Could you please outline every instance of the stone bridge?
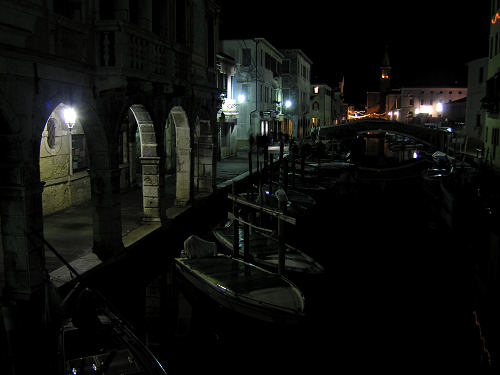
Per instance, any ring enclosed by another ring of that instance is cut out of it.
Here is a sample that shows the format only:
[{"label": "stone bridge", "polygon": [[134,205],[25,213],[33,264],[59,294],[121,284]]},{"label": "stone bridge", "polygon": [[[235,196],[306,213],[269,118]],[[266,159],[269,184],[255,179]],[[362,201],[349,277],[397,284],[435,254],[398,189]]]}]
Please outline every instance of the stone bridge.
[{"label": "stone bridge", "polygon": [[408,136],[425,145],[437,150],[443,150],[448,143],[448,138],[451,134],[434,129],[416,125],[406,124],[399,122],[386,120],[372,119],[360,120],[333,126],[322,127],[320,131],[320,139],[341,138],[352,137],[361,132],[376,131],[382,130],[404,136]]}]

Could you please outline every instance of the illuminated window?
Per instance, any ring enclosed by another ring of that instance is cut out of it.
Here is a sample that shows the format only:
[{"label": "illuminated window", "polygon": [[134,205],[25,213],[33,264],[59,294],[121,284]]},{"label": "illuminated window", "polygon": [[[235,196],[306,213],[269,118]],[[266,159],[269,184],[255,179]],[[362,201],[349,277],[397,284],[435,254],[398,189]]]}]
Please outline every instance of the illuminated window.
[{"label": "illuminated window", "polygon": [[315,94],[318,94],[319,92],[319,86],[315,86],[314,89],[313,88]]}]

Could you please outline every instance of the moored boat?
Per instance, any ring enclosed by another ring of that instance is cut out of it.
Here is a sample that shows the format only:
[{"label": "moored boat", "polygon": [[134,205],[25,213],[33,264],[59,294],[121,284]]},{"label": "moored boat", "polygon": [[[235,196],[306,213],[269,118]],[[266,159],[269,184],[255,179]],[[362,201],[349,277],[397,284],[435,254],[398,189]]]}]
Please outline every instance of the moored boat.
[{"label": "moored boat", "polygon": [[81,292],[76,305],[73,317],[65,320],[60,329],[58,342],[59,362],[59,374],[149,374],[166,375],[164,368],[148,348],[132,331],[128,324],[117,316],[106,304],[101,295],[97,294],[86,288]]},{"label": "moored boat", "polygon": [[[279,260],[278,257],[278,242],[261,234],[256,231],[252,231],[249,240],[251,261],[262,267],[273,269],[277,269]],[[324,268],[316,261],[311,257],[302,251],[286,244],[285,249],[285,271],[312,274],[319,274],[324,272]],[[224,225],[217,228],[213,231],[214,236],[225,249],[232,253],[233,249],[233,227],[231,221],[227,221]],[[240,226],[239,231],[239,254],[243,257],[244,245],[243,230]]]},{"label": "moored boat", "polygon": [[239,259],[216,253],[216,244],[193,235],[184,242],[184,249],[179,258],[175,258],[176,272],[179,278],[187,282],[225,308],[252,318],[268,322],[288,324],[298,323],[304,313],[304,297],[301,291],[290,281],[284,277]]}]

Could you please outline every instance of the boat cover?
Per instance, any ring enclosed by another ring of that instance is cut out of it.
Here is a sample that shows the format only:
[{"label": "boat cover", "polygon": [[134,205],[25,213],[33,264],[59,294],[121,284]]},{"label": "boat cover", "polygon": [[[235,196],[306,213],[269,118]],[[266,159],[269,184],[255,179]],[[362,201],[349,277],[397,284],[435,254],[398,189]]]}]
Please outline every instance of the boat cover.
[{"label": "boat cover", "polygon": [[184,248],[181,253],[181,256],[191,259],[200,258],[211,257],[217,255],[217,247],[216,243],[209,241],[204,240],[199,237],[195,235],[192,235],[184,241]]}]

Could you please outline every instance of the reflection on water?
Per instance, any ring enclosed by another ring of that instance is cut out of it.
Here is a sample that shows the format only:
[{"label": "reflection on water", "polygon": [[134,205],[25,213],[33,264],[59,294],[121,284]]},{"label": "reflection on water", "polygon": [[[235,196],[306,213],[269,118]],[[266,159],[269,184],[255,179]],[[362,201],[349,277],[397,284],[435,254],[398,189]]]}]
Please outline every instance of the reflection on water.
[{"label": "reflection on water", "polygon": [[457,253],[460,246],[439,226],[435,215],[418,185],[400,183],[381,191],[371,189],[369,185],[361,186],[356,194],[347,194],[340,199],[331,198],[319,203],[318,212],[298,229],[288,229],[289,238],[325,267],[324,275],[288,275],[305,293],[305,320],[296,326],[286,327],[252,320],[225,310],[206,297],[188,290],[176,290],[177,315],[164,323],[170,327],[157,353],[172,374],[204,372],[225,374],[244,373],[272,373],[295,374],[365,370],[397,371],[403,368],[448,370],[475,363],[475,354],[470,348],[470,326],[460,318],[469,314],[467,300],[469,296],[463,288],[466,278]]}]

